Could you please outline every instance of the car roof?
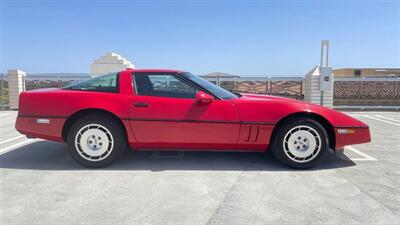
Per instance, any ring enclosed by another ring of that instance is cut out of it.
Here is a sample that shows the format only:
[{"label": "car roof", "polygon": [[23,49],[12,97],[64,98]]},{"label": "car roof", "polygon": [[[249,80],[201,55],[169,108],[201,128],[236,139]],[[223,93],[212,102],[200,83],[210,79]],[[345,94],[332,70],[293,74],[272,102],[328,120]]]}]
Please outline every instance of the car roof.
[{"label": "car roof", "polygon": [[186,71],[177,70],[167,69],[135,69],[129,68],[124,71],[142,72],[151,72],[168,73],[182,73]]}]

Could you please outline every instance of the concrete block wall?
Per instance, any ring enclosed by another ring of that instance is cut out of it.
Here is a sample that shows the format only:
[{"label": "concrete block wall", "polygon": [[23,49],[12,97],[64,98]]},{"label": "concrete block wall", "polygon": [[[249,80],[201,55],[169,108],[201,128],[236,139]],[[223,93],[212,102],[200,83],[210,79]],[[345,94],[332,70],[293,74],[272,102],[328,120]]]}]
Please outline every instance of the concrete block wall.
[{"label": "concrete block wall", "polygon": [[9,95],[9,105],[10,109],[18,109],[19,105],[19,94],[23,91],[25,90],[25,84],[24,80],[27,74],[23,71],[17,69],[15,70],[8,70],[8,75]]},{"label": "concrete block wall", "polygon": [[91,74],[92,76],[96,76],[113,72],[118,72],[127,68],[134,68],[135,66],[133,63],[120,55],[112,52],[109,52],[94,61],[91,65]]},{"label": "concrete block wall", "polygon": [[[316,66],[306,75],[304,81],[303,80],[304,90],[304,100],[311,103],[320,105],[321,101],[320,80],[320,66]],[[333,106],[333,87],[328,91],[324,91],[323,100],[323,106],[332,108]]]}]

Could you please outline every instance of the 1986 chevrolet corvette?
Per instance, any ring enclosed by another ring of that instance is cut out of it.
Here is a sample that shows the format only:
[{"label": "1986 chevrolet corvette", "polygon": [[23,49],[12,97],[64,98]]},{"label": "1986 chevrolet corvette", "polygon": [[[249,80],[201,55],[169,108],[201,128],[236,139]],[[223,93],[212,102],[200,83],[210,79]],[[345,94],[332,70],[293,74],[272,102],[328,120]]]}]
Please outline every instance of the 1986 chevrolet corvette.
[{"label": "1986 chevrolet corvette", "polygon": [[347,145],[370,142],[369,127],[363,122],[331,109],[286,98],[252,94],[234,94],[190,73],[173,70],[148,70],[129,69],[116,73],[112,73],[77,83],[58,89],[40,89],[21,93],[18,117],[16,123],[16,129],[28,137],[45,139],[67,143],[69,151],[74,159],[81,164],[88,167],[104,167],[116,160],[128,146],[135,150],[165,149],[228,151],[252,151],[256,152],[271,151],[280,162],[295,168],[308,168],[317,164],[330,148],[339,151]]}]

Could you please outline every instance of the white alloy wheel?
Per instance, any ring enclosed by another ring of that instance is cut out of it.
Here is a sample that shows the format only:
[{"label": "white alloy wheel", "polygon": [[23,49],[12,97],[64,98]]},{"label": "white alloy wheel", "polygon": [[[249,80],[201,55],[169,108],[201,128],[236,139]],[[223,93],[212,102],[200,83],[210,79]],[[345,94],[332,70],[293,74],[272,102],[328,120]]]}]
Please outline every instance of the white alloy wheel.
[{"label": "white alloy wheel", "polygon": [[80,156],[89,161],[100,161],[108,157],[112,151],[114,144],[114,140],[112,135],[110,131],[105,127],[101,125],[97,124],[89,124],[81,128],[77,133],[75,137],[75,147]]},{"label": "white alloy wheel", "polygon": [[321,150],[322,145],[321,138],[318,132],[313,128],[309,126],[303,125],[299,125],[289,130],[286,134],[283,140],[283,148],[285,153],[288,157],[291,160],[298,163],[306,163],[312,161],[316,157]]}]

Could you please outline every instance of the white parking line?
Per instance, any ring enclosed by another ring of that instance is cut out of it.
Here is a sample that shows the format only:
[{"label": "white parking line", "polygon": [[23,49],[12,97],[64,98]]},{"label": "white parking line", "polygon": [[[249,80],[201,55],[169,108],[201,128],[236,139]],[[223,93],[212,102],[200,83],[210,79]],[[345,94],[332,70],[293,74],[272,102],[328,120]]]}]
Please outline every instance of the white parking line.
[{"label": "white parking line", "polygon": [[34,139],[29,139],[24,141],[13,145],[2,149],[0,149],[0,155],[4,154],[10,151],[14,150],[14,148],[20,147],[33,142],[38,141]]},{"label": "white parking line", "polygon": [[350,146],[346,146],[345,148],[363,157],[364,158],[349,158],[353,161],[377,161],[379,160],[371,156],[367,155],[367,154],[360,151],[355,148]]},{"label": "white parking line", "polygon": [[364,115],[364,117],[375,120],[383,122],[394,125],[399,126],[400,126],[400,123],[396,123],[389,121],[378,118],[372,117],[374,116]]},{"label": "white parking line", "polygon": [[383,119],[390,120],[391,121],[400,123],[400,120],[398,120],[391,118],[380,115],[377,115],[377,117],[379,117]]},{"label": "white parking line", "polygon": [[0,117],[6,116],[10,114],[11,113],[0,113]]},{"label": "white parking line", "polygon": [[348,115],[352,117],[361,117],[365,115],[363,114],[353,114],[347,113],[349,114],[345,114]]},{"label": "white parking line", "polygon": [[18,139],[22,137],[26,137],[22,135],[19,135],[19,136],[8,139],[4,141],[2,141],[1,140],[0,145],[14,140]]}]

